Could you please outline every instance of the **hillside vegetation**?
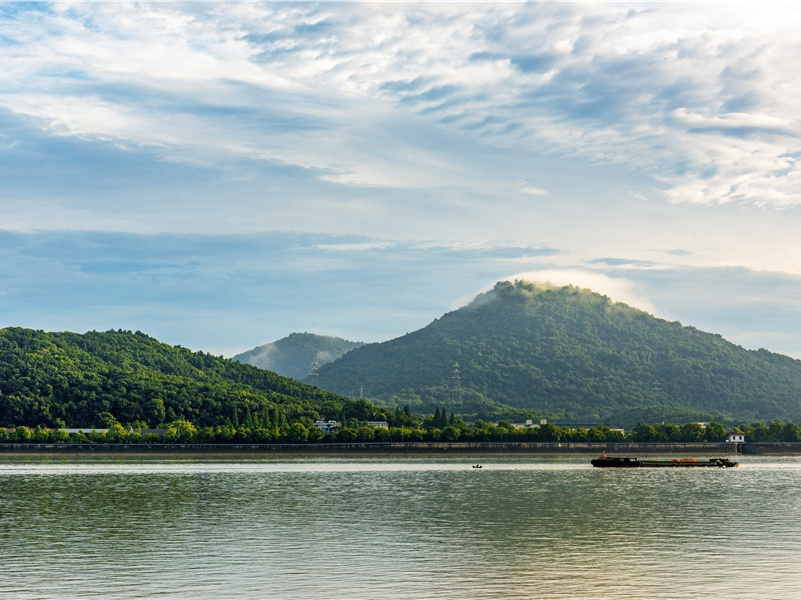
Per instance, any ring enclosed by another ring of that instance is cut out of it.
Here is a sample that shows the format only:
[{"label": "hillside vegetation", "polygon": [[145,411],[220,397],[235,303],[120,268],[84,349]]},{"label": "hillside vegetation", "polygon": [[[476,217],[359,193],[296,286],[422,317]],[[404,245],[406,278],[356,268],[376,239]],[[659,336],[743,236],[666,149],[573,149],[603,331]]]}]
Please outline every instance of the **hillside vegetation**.
[{"label": "hillside vegetation", "polygon": [[[423,329],[387,342],[363,346],[320,368],[318,386],[338,393],[355,395],[362,385],[367,396],[402,405],[409,403],[415,411],[430,412],[436,406],[445,406],[469,418],[513,418],[551,416],[566,418],[610,420],[628,426],[641,422],[708,420],[801,420],[801,361],[763,350],[748,351],[716,335],[657,318],[593,292],[572,287],[548,288],[525,282],[502,282],[464,307],[444,315]],[[455,369],[457,363],[461,397],[460,403]]]},{"label": "hillside vegetation", "polygon": [[286,377],[302,380],[311,374],[313,366],[319,366],[333,361],[355,348],[362,346],[362,343],[349,341],[342,338],[305,333],[293,333],[288,336],[274,342],[262,345],[233,357],[233,360],[275,372]]},{"label": "hillside vegetation", "polygon": [[[200,427],[246,422],[261,426],[300,421],[310,424],[320,416],[348,414],[355,403],[335,395],[264,370],[204,353],[164,344],[144,334],[121,331],[74,333],[54,333],[18,328],[0,329],[0,426],[29,425],[80,427],[107,427],[110,422],[154,427],[177,420],[187,420]],[[373,414],[365,414],[358,418],[371,418]],[[357,407],[363,413],[367,404]]]}]

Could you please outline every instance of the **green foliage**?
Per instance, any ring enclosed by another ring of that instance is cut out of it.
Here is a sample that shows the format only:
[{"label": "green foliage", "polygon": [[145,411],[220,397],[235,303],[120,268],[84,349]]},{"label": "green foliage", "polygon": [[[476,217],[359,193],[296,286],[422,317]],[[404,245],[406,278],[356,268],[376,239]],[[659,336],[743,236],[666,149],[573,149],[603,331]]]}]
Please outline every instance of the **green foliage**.
[{"label": "green foliage", "polygon": [[29,427],[21,426],[16,428],[15,433],[16,437],[16,441],[23,442],[27,442],[32,440],[33,436],[33,431]]},{"label": "green foliage", "polygon": [[[449,313],[424,328],[388,342],[364,346],[319,369],[319,387],[348,394],[363,384],[375,399],[395,405],[411,404],[416,412],[431,413],[442,407],[467,417],[488,420],[538,418],[592,419],[632,427],[639,422],[677,422],[787,419],[801,422],[801,361],[762,350],[750,352],[715,335],[658,318],[595,293],[573,287],[548,288],[525,282],[503,282],[465,307]],[[455,397],[454,363],[459,363],[462,402]]]},{"label": "green foliage", "polygon": [[177,420],[170,423],[166,429],[165,440],[170,442],[189,443],[193,441],[197,433],[196,427],[191,423],[185,420]]},{"label": "green foliage", "polygon": [[295,422],[288,426],[285,436],[287,442],[292,443],[304,443],[308,441],[309,431],[306,426],[299,422]]},{"label": "green foliage", "polygon": [[[358,415],[382,413],[363,400],[360,404],[267,371],[212,355],[163,344],[144,334],[124,331],[90,332],[82,335],[71,333],[54,333],[18,328],[0,329],[0,426],[111,428],[116,424],[155,427],[171,422],[186,421],[197,427],[216,427],[243,418],[252,429],[277,427],[303,419],[313,422],[323,408],[337,415],[344,410]],[[92,442],[93,435],[86,435],[86,442]]]}]

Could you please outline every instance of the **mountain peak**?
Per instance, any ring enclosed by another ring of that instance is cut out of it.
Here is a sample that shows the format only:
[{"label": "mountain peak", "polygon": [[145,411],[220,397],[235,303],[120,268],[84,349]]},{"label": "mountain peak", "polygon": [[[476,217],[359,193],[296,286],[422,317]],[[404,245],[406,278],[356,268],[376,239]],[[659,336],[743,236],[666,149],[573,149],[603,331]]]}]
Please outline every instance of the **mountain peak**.
[{"label": "mountain peak", "polygon": [[[801,414],[801,362],[777,354],[748,351],[716,335],[654,317],[648,313],[579,286],[557,286],[520,280],[500,282],[461,308],[448,313],[422,329],[390,341],[361,348],[320,369],[317,385],[342,394],[355,395],[361,388],[370,397],[410,404],[414,410],[430,411],[443,404],[460,413],[488,418],[501,414],[509,416],[556,414],[568,418],[611,419],[625,423],[661,420],[703,420],[732,418],[800,420]],[[463,405],[454,405],[454,364],[458,363]]]},{"label": "mountain peak", "polygon": [[353,349],[362,346],[362,342],[353,342],[337,337],[305,333],[292,333],[285,337],[274,342],[265,344],[243,353],[234,356],[233,360],[275,372],[281,375],[299,380],[309,376],[313,365],[322,365],[333,361]]},{"label": "mountain peak", "polygon": [[533,299],[544,294],[552,293],[564,296],[572,296],[593,297],[611,302],[609,298],[590,289],[571,285],[556,285],[549,282],[537,282],[517,279],[513,281],[499,281],[489,291],[478,294],[468,305],[481,305],[499,299],[508,299],[523,298],[527,300]]}]

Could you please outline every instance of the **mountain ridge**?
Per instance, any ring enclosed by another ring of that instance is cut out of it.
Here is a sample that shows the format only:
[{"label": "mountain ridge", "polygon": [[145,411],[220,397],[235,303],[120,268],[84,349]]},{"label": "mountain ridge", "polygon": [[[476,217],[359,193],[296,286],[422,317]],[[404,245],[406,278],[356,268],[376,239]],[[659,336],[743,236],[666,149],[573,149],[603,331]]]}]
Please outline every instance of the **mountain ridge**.
[{"label": "mountain ridge", "polygon": [[310,425],[322,414],[339,414],[350,403],[348,399],[276,374],[227,359],[160,342],[143,333],[118,330],[80,334],[9,327],[0,329],[0,426],[25,425],[106,427],[110,419],[129,424],[138,423],[152,427],[179,419],[191,421],[197,426],[238,425],[240,420],[302,421]]},{"label": "mountain ridge", "polygon": [[261,345],[232,357],[235,361],[251,365],[299,380],[306,378],[311,374],[312,369],[333,361],[353,349],[365,345],[361,342],[353,342],[339,337],[319,335],[305,332],[291,334],[274,342]]},{"label": "mountain ridge", "polygon": [[[558,415],[564,417],[611,419],[628,424],[669,419],[801,419],[801,361],[765,350],[747,350],[711,333],[661,319],[597,293],[572,286],[556,287],[520,281],[499,283],[463,307],[443,315],[424,328],[387,342],[363,346],[320,368],[317,383],[320,387],[349,396],[363,388],[368,397],[399,404],[410,403],[416,410],[431,411],[436,405],[477,417]],[[455,366],[458,362],[463,401],[460,407],[454,400]]]}]

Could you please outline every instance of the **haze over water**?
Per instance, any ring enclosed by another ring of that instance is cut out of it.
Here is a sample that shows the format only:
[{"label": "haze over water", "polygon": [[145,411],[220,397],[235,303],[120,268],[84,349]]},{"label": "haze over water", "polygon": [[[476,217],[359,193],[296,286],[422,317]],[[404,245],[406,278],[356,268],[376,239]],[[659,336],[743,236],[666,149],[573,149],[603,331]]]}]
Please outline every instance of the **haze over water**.
[{"label": "haze over water", "polygon": [[[324,599],[515,598],[626,599],[655,598],[789,598],[797,596],[801,578],[797,567],[801,554],[801,458],[742,458],[740,469],[608,470],[590,468],[589,457],[302,459],[173,459],[72,457],[56,459],[1,456],[0,461],[0,567],[6,575],[3,598],[317,598]],[[479,459],[484,469],[470,468]]]}]

